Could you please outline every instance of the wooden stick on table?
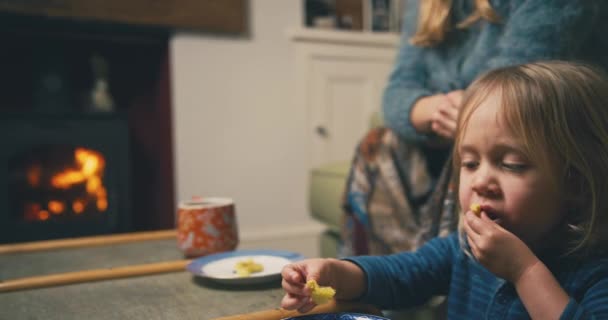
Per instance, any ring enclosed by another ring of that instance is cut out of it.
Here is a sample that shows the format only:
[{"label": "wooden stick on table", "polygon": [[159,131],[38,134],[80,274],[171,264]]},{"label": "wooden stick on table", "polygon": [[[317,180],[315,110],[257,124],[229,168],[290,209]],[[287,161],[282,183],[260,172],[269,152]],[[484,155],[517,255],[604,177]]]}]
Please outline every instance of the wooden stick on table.
[{"label": "wooden stick on table", "polygon": [[351,302],[337,302],[333,300],[328,303],[316,306],[313,310],[303,314],[295,310],[287,310],[280,308],[270,310],[266,310],[250,313],[217,318],[212,320],[278,320],[286,318],[304,315],[324,313],[345,312],[357,312],[376,315],[382,315],[381,311],[374,306]]},{"label": "wooden stick on table", "polygon": [[0,292],[4,292],[68,284],[91,281],[95,281],[120,278],[162,273],[184,271],[187,265],[191,260],[186,259],[184,260],[179,260],[164,262],[136,265],[106,269],[99,269],[87,270],[30,277],[0,281]]},{"label": "wooden stick on table", "polygon": [[152,240],[170,239],[176,237],[176,233],[175,229],[156,231],[127,233],[110,235],[83,237],[64,239],[41,241],[29,242],[12,244],[0,245],[0,254],[29,252],[36,251],[81,247],[105,245],[130,242]]}]

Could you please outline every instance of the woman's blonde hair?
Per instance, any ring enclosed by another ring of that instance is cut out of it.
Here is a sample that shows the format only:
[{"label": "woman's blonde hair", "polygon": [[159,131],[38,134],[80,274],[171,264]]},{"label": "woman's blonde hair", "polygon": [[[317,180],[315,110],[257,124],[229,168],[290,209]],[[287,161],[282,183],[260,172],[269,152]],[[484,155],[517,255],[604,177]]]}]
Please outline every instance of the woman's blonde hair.
[{"label": "woman's blonde hair", "polygon": [[[411,44],[423,47],[431,47],[442,42],[447,34],[452,28],[451,13],[453,0],[420,0],[420,5],[418,17],[418,24],[416,32],[410,39]],[[488,0],[475,0],[475,10],[464,20],[456,24],[456,28],[463,29],[470,26],[481,19],[496,23],[500,22],[500,17],[492,8]]]},{"label": "woman's blonde hair", "polygon": [[501,103],[500,112],[505,125],[522,143],[527,156],[550,174],[565,198],[557,200],[564,204],[565,218],[559,229],[564,232],[558,236],[564,241],[559,248],[564,255],[582,255],[599,250],[605,252],[608,247],[608,200],[608,131],[608,79],[602,71],[591,66],[579,63],[559,61],[546,61],[501,68],[486,73],[470,85],[465,94],[459,118],[453,157],[454,170],[457,182],[461,160],[458,149],[466,130],[470,116],[490,94],[499,95]]}]

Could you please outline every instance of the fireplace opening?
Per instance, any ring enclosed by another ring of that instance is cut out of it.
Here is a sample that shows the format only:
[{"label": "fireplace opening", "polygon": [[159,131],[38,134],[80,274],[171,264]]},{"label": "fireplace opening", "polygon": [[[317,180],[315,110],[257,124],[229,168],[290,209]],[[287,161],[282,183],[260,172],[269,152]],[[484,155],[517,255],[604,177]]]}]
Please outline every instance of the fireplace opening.
[{"label": "fireplace opening", "polygon": [[0,213],[0,242],[31,241],[100,234],[117,233],[132,230],[130,157],[130,150],[128,121],[124,116],[74,115],[41,115],[25,113],[18,116],[7,114],[0,121],[0,160],[6,163],[7,170],[0,172],[0,181],[4,182],[0,187],[0,207],[4,208]]},{"label": "fireplace opening", "polygon": [[60,145],[51,147],[47,146],[32,149],[31,151],[15,157],[9,161],[9,171],[14,174],[9,180],[9,187],[10,211],[18,214],[14,219],[29,223],[33,222],[44,223],[53,221],[62,222],[83,219],[98,219],[108,212],[108,197],[107,184],[104,180],[105,166],[105,157],[98,151],[81,147]]},{"label": "fireplace opening", "polygon": [[0,52],[0,139],[0,243],[6,243],[173,228],[174,224],[174,196],[170,85],[169,40],[167,30],[67,21],[19,16],[5,17],[0,20],[0,37],[5,45]]}]

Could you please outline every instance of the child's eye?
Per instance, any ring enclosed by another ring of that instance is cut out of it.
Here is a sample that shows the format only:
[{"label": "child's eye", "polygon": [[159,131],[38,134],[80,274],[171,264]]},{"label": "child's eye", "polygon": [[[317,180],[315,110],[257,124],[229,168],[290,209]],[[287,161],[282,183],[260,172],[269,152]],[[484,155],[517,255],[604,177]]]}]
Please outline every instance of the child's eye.
[{"label": "child's eye", "polygon": [[465,161],[461,162],[461,167],[468,169],[474,169],[478,166],[478,162],[474,161]]},{"label": "child's eye", "polygon": [[522,172],[528,168],[528,166],[527,164],[517,163],[512,163],[504,162],[503,164],[502,162],[502,167],[510,171],[517,172]]}]

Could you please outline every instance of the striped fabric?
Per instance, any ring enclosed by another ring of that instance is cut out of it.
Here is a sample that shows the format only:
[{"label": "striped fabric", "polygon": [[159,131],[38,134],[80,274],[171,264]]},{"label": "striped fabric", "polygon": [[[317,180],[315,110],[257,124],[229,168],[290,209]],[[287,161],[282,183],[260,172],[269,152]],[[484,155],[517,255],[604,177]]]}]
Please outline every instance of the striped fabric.
[{"label": "striped fabric", "polygon": [[[457,233],[445,238],[435,238],[415,252],[407,252],[384,256],[362,256],[346,258],[361,267],[367,275],[367,293],[360,299],[386,309],[402,308],[419,305],[436,295],[448,295],[448,319],[530,319],[528,314],[517,294],[513,285],[494,275],[473,259],[464,254],[459,245]],[[608,319],[608,258],[590,259],[584,262],[554,257],[540,257],[571,298],[560,319]]]}]

